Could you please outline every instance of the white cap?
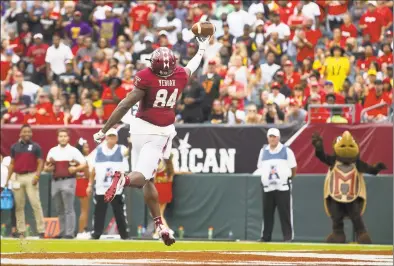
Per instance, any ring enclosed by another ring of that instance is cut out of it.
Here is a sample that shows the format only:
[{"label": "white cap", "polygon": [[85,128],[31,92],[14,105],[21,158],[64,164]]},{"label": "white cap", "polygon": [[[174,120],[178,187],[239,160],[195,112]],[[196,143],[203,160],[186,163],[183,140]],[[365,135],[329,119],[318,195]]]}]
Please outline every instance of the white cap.
[{"label": "white cap", "polygon": [[150,41],[149,42],[153,43],[154,41],[152,36],[149,35],[144,38],[144,42]]},{"label": "white cap", "polygon": [[272,136],[280,137],[280,131],[276,128],[270,128],[267,133],[267,137]]},{"label": "white cap", "polygon": [[103,11],[112,11],[112,7],[111,7],[107,5],[105,5],[103,9],[105,10]]},{"label": "white cap", "polygon": [[374,5],[376,7],[377,6],[377,2],[375,1],[368,1],[368,4]]},{"label": "white cap", "polygon": [[159,36],[163,35],[168,36],[168,32],[164,30],[162,30],[159,32]]},{"label": "white cap", "polygon": [[261,26],[259,25],[264,25],[264,21],[259,19],[259,20],[256,21],[254,25],[256,27]]},{"label": "white cap", "polygon": [[113,135],[118,136],[117,130],[114,128],[112,128],[108,130],[105,134],[107,136]]},{"label": "white cap", "polygon": [[43,35],[40,33],[38,33],[34,35],[33,38],[34,39],[38,38],[43,39]]}]

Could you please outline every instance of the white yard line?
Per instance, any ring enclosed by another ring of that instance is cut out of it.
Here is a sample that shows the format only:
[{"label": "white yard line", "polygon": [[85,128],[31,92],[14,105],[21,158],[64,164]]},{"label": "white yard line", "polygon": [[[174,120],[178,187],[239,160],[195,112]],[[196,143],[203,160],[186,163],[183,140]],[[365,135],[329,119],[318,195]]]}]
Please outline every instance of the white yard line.
[{"label": "white yard line", "polygon": [[[327,262],[323,261],[319,262],[313,261],[296,261],[292,262],[280,261],[237,261],[233,262],[221,261],[214,261],[210,262],[200,261],[166,260],[154,259],[116,259],[112,260],[108,259],[45,259],[14,259],[2,258],[2,264],[19,265],[64,265],[68,266],[73,265],[122,265],[126,264],[131,265],[137,265],[135,264],[145,265],[169,263],[175,265],[245,265],[245,263],[248,265],[315,265],[334,265],[355,266],[360,265],[360,262]],[[386,266],[393,265],[392,262],[363,262],[362,265],[369,266]]]},{"label": "white yard line", "polygon": [[[238,260],[229,262],[224,260],[201,261],[197,260],[193,261],[192,258],[186,261],[182,259],[98,259],[20,259],[2,258],[2,264],[19,265],[122,265],[126,264],[133,265],[147,265],[167,263],[175,265],[260,265],[329,265],[335,265],[356,266],[361,264],[371,266],[384,266],[393,265],[393,258],[388,255],[376,255],[354,254],[333,254],[311,253],[279,252],[219,252],[219,254],[233,254],[256,255],[266,256],[285,257],[300,258],[300,260],[291,261],[280,261],[279,257],[277,261],[267,260],[258,260],[242,261]],[[346,259],[350,261],[331,262],[323,261],[327,258],[336,259]],[[305,260],[306,258],[311,259],[322,259],[322,261],[311,261]]]}]

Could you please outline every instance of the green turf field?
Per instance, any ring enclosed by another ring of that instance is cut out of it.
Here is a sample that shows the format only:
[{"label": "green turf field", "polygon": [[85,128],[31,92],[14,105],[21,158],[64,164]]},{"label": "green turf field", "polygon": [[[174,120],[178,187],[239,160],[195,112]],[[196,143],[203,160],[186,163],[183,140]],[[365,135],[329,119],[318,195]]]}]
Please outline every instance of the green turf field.
[{"label": "green turf field", "polygon": [[246,242],[225,242],[179,241],[171,247],[167,247],[162,243],[158,241],[147,241],[137,240],[133,241],[109,240],[34,240],[5,239],[1,239],[1,253],[28,252],[101,252],[132,251],[245,251],[275,251],[298,250],[308,250],[312,251],[317,250],[321,251],[324,250],[331,251],[335,250],[350,251],[373,250],[393,250],[393,246],[387,245],[364,245],[346,244],[340,245],[322,244],[300,243],[268,243]]}]

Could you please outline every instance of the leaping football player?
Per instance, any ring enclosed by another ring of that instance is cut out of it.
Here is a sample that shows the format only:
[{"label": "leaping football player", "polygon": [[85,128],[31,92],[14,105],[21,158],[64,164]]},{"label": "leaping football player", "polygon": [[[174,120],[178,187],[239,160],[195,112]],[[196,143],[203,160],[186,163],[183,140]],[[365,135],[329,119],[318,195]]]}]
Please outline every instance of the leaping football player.
[{"label": "leaping football player", "polygon": [[153,181],[159,163],[162,158],[168,159],[171,151],[171,140],[176,134],[174,123],[175,119],[175,107],[178,100],[187,84],[189,77],[196,71],[200,64],[211,36],[204,38],[195,37],[199,44],[199,49],[195,56],[190,60],[186,67],[177,66],[175,56],[171,50],[165,47],[160,47],[153,52],[150,60],[151,66],[138,72],[135,77],[134,88],[118,105],[102,129],[93,136],[96,143],[100,143],[105,137],[105,133],[119,122],[122,118],[135,104],[139,103],[139,110],[130,125],[130,133],[132,141],[132,161],[133,171],[130,173],[114,172],[112,182],[103,199],[107,202],[112,201],[117,191],[125,187],[137,187],[143,189],[144,199],[149,208],[155,224],[155,228],[164,244],[169,246],[176,242],[171,231],[162,223],[158,199],[158,194]]}]

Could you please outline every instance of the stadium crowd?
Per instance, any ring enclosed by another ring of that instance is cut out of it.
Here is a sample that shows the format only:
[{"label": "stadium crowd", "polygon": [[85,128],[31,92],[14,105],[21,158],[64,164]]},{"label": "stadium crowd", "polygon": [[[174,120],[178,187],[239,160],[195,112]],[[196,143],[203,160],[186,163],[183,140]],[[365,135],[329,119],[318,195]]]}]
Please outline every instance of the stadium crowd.
[{"label": "stadium crowd", "polygon": [[[165,46],[176,52],[180,65],[185,66],[197,51],[197,44],[190,29],[193,24],[201,20],[208,20],[215,25],[216,31],[199,69],[190,81],[177,105],[177,123],[207,123],[249,124],[302,122],[308,120],[318,123],[349,123],[352,119],[349,107],[332,108],[332,104],[354,104],[355,122],[360,122],[363,109],[383,102],[390,106],[392,101],[393,73],[393,0],[368,1],[360,0],[272,0],[250,1],[229,0],[149,1],[111,0],[68,1],[1,1],[1,90],[2,124],[56,124],[63,125],[72,124],[95,125],[106,121],[119,102],[132,90],[134,74],[147,66],[149,57],[155,48]],[[370,122],[385,121],[389,115],[387,105],[367,112],[363,118]],[[308,110],[308,104],[331,104],[329,109],[324,106]]]}]

